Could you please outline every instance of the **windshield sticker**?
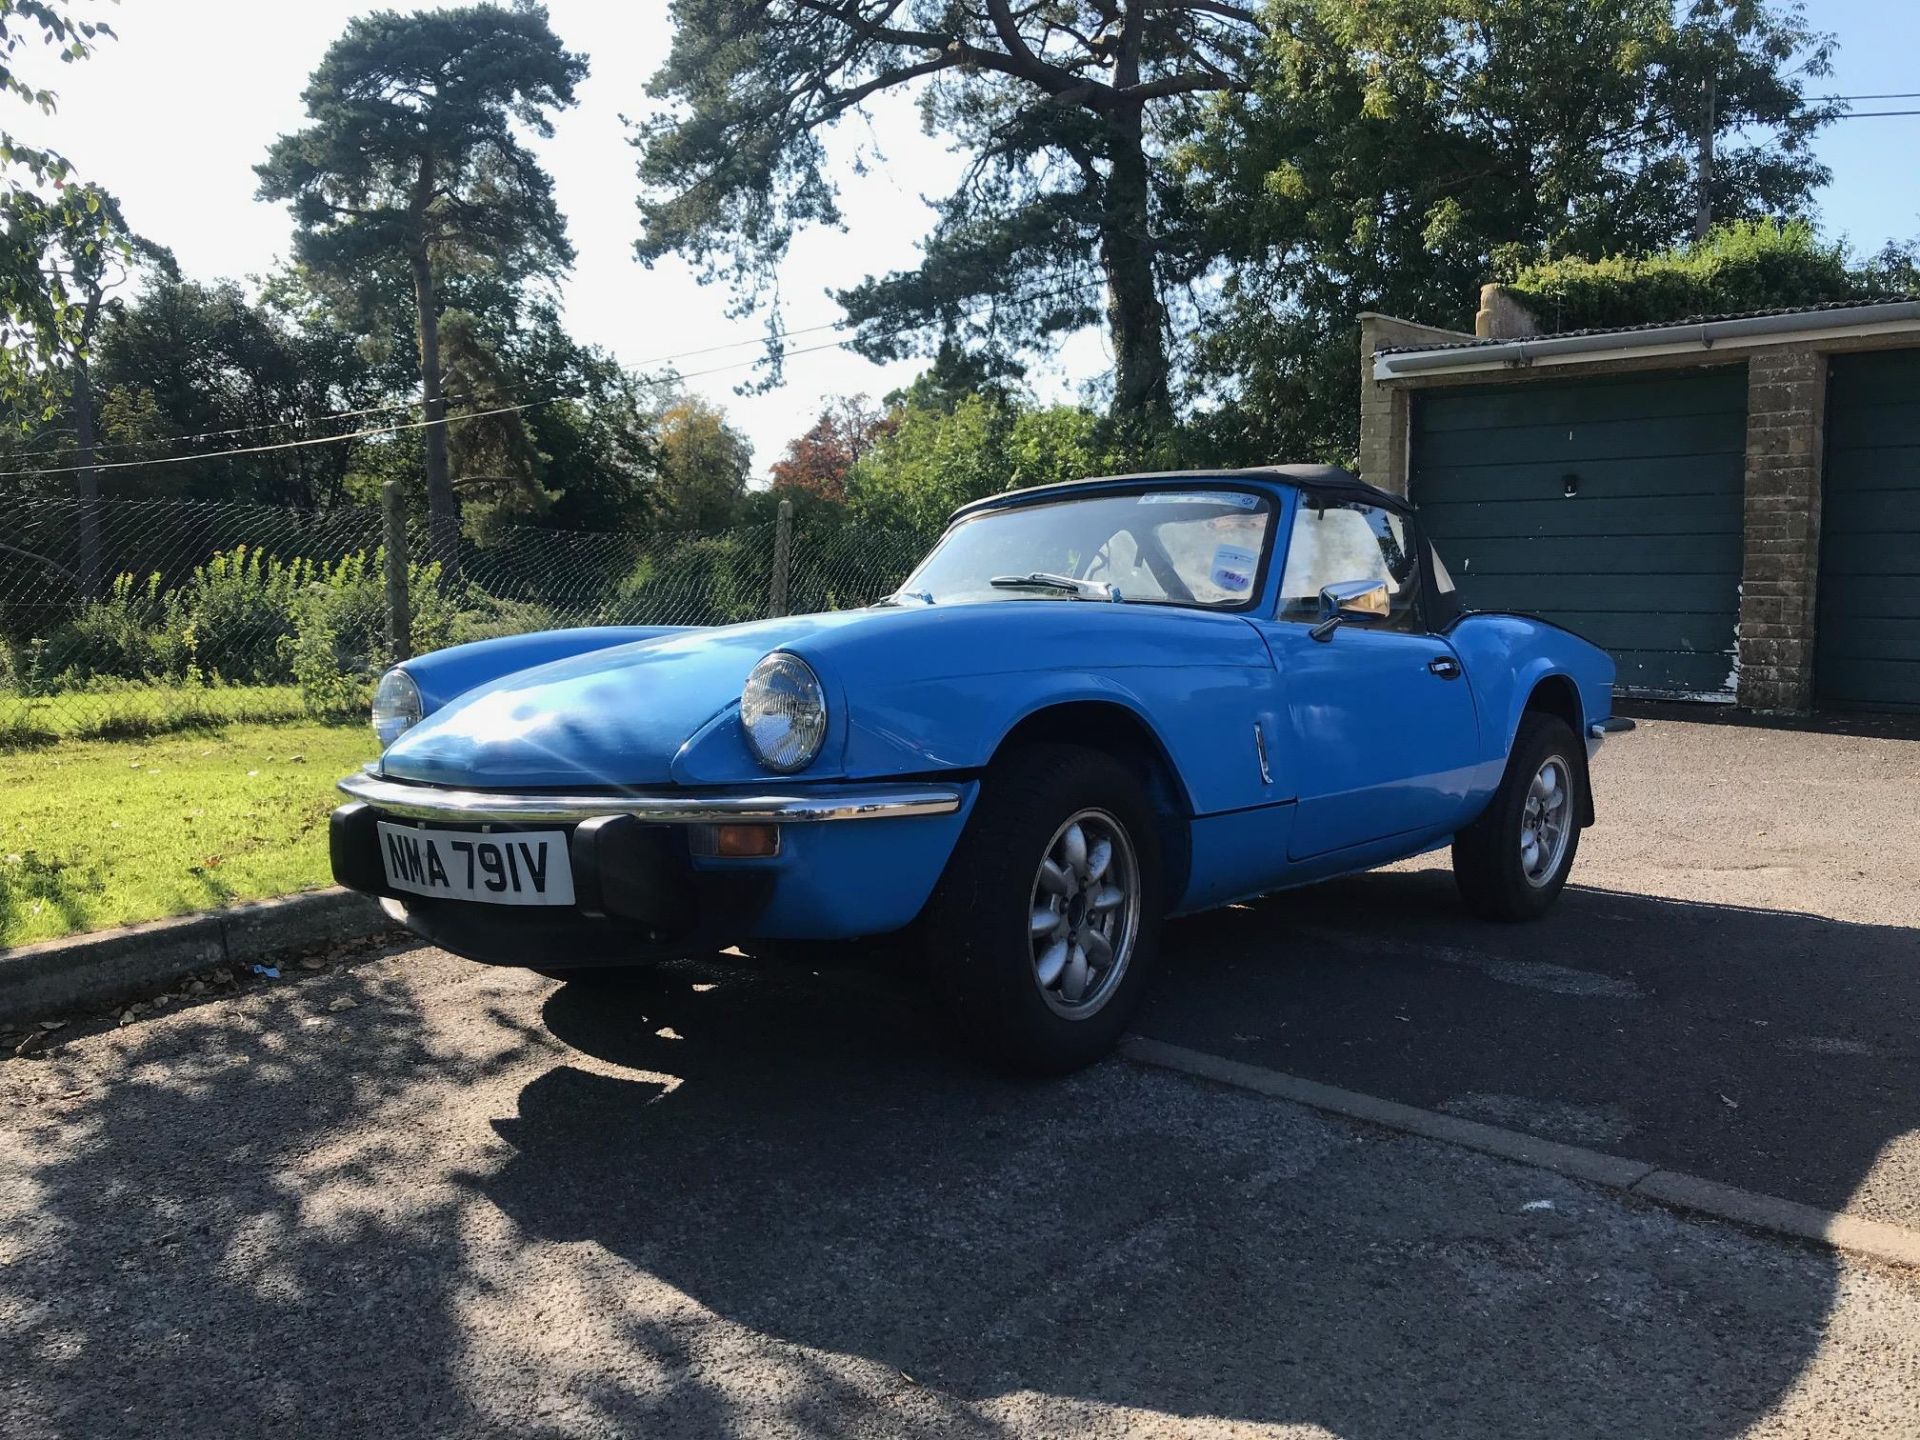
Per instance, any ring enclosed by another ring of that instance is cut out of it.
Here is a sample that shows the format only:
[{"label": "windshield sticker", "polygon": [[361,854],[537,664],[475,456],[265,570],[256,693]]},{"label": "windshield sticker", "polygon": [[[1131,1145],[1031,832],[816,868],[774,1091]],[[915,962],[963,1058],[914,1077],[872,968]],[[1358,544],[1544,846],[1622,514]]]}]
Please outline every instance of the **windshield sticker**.
[{"label": "windshield sticker", "polygon": [[1243,593],[1251,589],[1258,564],[1258,552],[1231,545],[1222,545],[1215,550],[1210,569],[1210,582],[1220,589],[1232,593]]},{"label": "windshield sticker", "polygon": [[1247,510],[1256,508],[1260,503],[1260,496],[1238,492],[1155,492],[1139,496],[1137,503],[1144,505],[1151,504],[1219,504]]}]

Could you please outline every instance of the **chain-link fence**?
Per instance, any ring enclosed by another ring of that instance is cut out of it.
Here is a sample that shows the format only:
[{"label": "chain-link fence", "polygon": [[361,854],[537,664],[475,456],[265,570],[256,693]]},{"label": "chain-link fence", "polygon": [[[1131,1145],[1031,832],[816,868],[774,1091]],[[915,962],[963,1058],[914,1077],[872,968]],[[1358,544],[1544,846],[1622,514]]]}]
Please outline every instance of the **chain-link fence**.
[{"label": "chain-link fence", "polygon": [[[372,683],[395,657],[392,601],[401,597],[399,570],[388,577],[382,520],[378,509],[336,509],[318,515],[263,506],[178,501],[0,500],[0,745],[152,733],[196,724],[364,714]],[[491,636],[582,625],[711,625],[866,604],[892,591],[926,547],[928,535],[850,523],[841,515],[783,516],[778,522],[700,534],[567,532],[528,526],[494,526],[461,546],[455,574],[429,561],[424,524],[409,524],[401,641],[415,653]]]}]

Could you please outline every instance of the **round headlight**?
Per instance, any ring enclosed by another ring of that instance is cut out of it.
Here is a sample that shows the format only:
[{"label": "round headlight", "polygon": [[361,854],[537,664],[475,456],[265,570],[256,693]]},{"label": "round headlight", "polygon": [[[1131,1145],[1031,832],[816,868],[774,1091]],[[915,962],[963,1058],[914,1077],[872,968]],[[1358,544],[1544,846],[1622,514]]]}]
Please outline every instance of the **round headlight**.
[{"label": "round headlight", "polygon": [[388,746],[406,730],[420,721],[424,712],[422,697],[416,684],[406,672],[399,668],[391,668],[385,672],[378,683],[372,703],[372,726],[382,747]]},{"label": "round headlight", "polygon": [[817,757],[825,737],[827,713],[823,688],[811,668],[796,655],[776,651],[763,658],[749,675],[741,696],[741,721],[749,744],[760,763],[776,772],[789,773],[803,769]]}]

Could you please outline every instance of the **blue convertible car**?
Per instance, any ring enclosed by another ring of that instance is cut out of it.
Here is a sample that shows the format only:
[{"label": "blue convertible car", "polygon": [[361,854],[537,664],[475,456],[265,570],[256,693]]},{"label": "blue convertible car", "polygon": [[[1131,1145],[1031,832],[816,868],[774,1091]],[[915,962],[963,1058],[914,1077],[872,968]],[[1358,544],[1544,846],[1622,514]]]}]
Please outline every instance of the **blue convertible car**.
[{"label": "blue convertible car", "polygon": [[1476,913],[1509,921],[1540,915],[1562,889],[1592,809],[1587,759],[1612,720],[1612,660],[1570,632],[1524,615],[1466,612],[1407,503],[1331,467],[1283,466],[1255,470],[1125,476],[1001,494],[965,507],[898,593],[869,608],[702,629],[583,629],[480,642],[410,660],[386,673],[373,706],[383,757],[340,785],[351,801],[332,816],[332,869],[431,941],[473,959],[569,975],[724,946],[904,935],[922,955],[947,1014],[997,1061],[1032,1071],[1061,1071],[1091,1061],[1114,1043],[1150,978],[1162,918],[1364,869],[1451,843],[1459,890]]}]

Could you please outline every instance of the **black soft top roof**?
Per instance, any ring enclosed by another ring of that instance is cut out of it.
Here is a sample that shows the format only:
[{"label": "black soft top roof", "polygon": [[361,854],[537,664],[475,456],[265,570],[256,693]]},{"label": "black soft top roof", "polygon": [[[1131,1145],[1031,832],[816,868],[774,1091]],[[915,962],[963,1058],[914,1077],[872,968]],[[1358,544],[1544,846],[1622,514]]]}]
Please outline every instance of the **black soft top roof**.
[{"label": "black soft top roof", "polygon": [[1334,502],[1351,501],[1379,506],[1407,515],[1413,510],[1407,499],[1370,485],[1339,466],[1296,464],[1242,468],[1147,472],[1093,478],[1003,492],[965,504],[954,512],[952,519],[987,509],[1029,502],[1037,498],[1066,496],[1075,492],[1142,483],[1190,483],[1204,481],[1253,481],[1293,485],[1313,498]]}]

